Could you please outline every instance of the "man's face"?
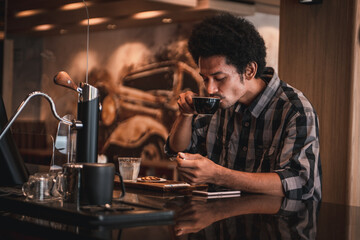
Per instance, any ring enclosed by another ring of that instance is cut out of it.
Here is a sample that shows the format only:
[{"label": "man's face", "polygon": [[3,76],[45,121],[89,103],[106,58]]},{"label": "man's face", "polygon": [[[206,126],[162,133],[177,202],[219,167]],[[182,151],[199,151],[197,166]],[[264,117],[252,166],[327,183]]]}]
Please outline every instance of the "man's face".
[{"label": "man's face", "polygon": [[200,74],[203,78],[205,87],[207,91],[210,96],[219,97],[221,98],[220,105],[221,108],[228,108],[234,105],[238,101],[242,103],[247,103],[247,98],[248,88],[246,80],[240,81],[245,78],[238,73],[236,68],[232,65],[226,64],[226,58],[222,56],[211,56],[213,57],[204,58],[200,57],[199,62]]}]

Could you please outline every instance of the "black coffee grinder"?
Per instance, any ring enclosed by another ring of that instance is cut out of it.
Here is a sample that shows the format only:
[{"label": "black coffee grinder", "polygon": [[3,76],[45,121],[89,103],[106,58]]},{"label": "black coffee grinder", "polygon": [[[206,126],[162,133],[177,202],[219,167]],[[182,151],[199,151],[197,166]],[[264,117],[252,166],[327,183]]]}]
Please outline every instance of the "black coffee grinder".
[{"label": "black coffee grinder", "polygon": [[81,82],[79,87],[77,86],[66,72],[62,71],[54,76],[54,82],[58,85],[60,85],[74,90],[79,93],[78,102],[77,120],[81,122],[83,126],[77,130],[76,162],[82,162],[97,163],[98,136],[99,116],[100,109],[99,100],[99,93],[98,89],[86,83]]}]

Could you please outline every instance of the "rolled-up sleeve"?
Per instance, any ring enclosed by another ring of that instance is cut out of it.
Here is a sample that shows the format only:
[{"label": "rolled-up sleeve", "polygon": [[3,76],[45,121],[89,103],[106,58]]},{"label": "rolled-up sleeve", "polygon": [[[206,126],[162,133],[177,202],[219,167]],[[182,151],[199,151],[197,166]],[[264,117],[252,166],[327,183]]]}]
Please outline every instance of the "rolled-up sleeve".
[{"label": "rolled-up sleeve", "polygon": [[319,146],[319,132],[318,119],[316,113],[313,111],[306,111],[303,113],[298,113],[292,117],[290,121],[287,125],[286,136],[278,165],[275,171],[280,177],[282,184],[285,196],[290,199],[301,199],[303,200],[311,198],[319,200],[321,199],[321,170]]}]

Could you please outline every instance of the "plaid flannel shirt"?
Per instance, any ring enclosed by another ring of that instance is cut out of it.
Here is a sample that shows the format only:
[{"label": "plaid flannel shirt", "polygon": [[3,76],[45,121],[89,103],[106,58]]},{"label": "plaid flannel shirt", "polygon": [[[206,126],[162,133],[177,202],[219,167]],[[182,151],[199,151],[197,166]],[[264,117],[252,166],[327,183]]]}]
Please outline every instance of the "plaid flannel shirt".
[{"label": "plaid flannel shirt", "polygon": [[[301,92],[280,80],[272,68],[267,68],[262,78],[267,83],[266,87],[248,107],[237,103],[229,109],[220,109],[213,115],[200,115],[194,116],[192,126],[192,139],[185,152],[196,153],[206,156],[217,164],[236,170],[250,172],[276,172],[280,177],[285,195],[289,199],[307,199],[312,198],[321,200],[321,168],[319,148],[319,128],[317,115],[313,107]],[[171,153],[168,142],[165,147],[166,153]]]}]

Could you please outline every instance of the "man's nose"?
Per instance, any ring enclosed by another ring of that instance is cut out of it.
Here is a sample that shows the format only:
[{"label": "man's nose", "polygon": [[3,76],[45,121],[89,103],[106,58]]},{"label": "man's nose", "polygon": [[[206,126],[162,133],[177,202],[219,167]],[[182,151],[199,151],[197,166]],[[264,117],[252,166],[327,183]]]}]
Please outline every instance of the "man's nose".
[{"label": "man's nose", "polygon": [[209,81],[207,84],[206,89],[208,93],[208,94],[212,95],[211,94],[217,93],[218,89],[218,88],[215,82],[213,81]]}]

